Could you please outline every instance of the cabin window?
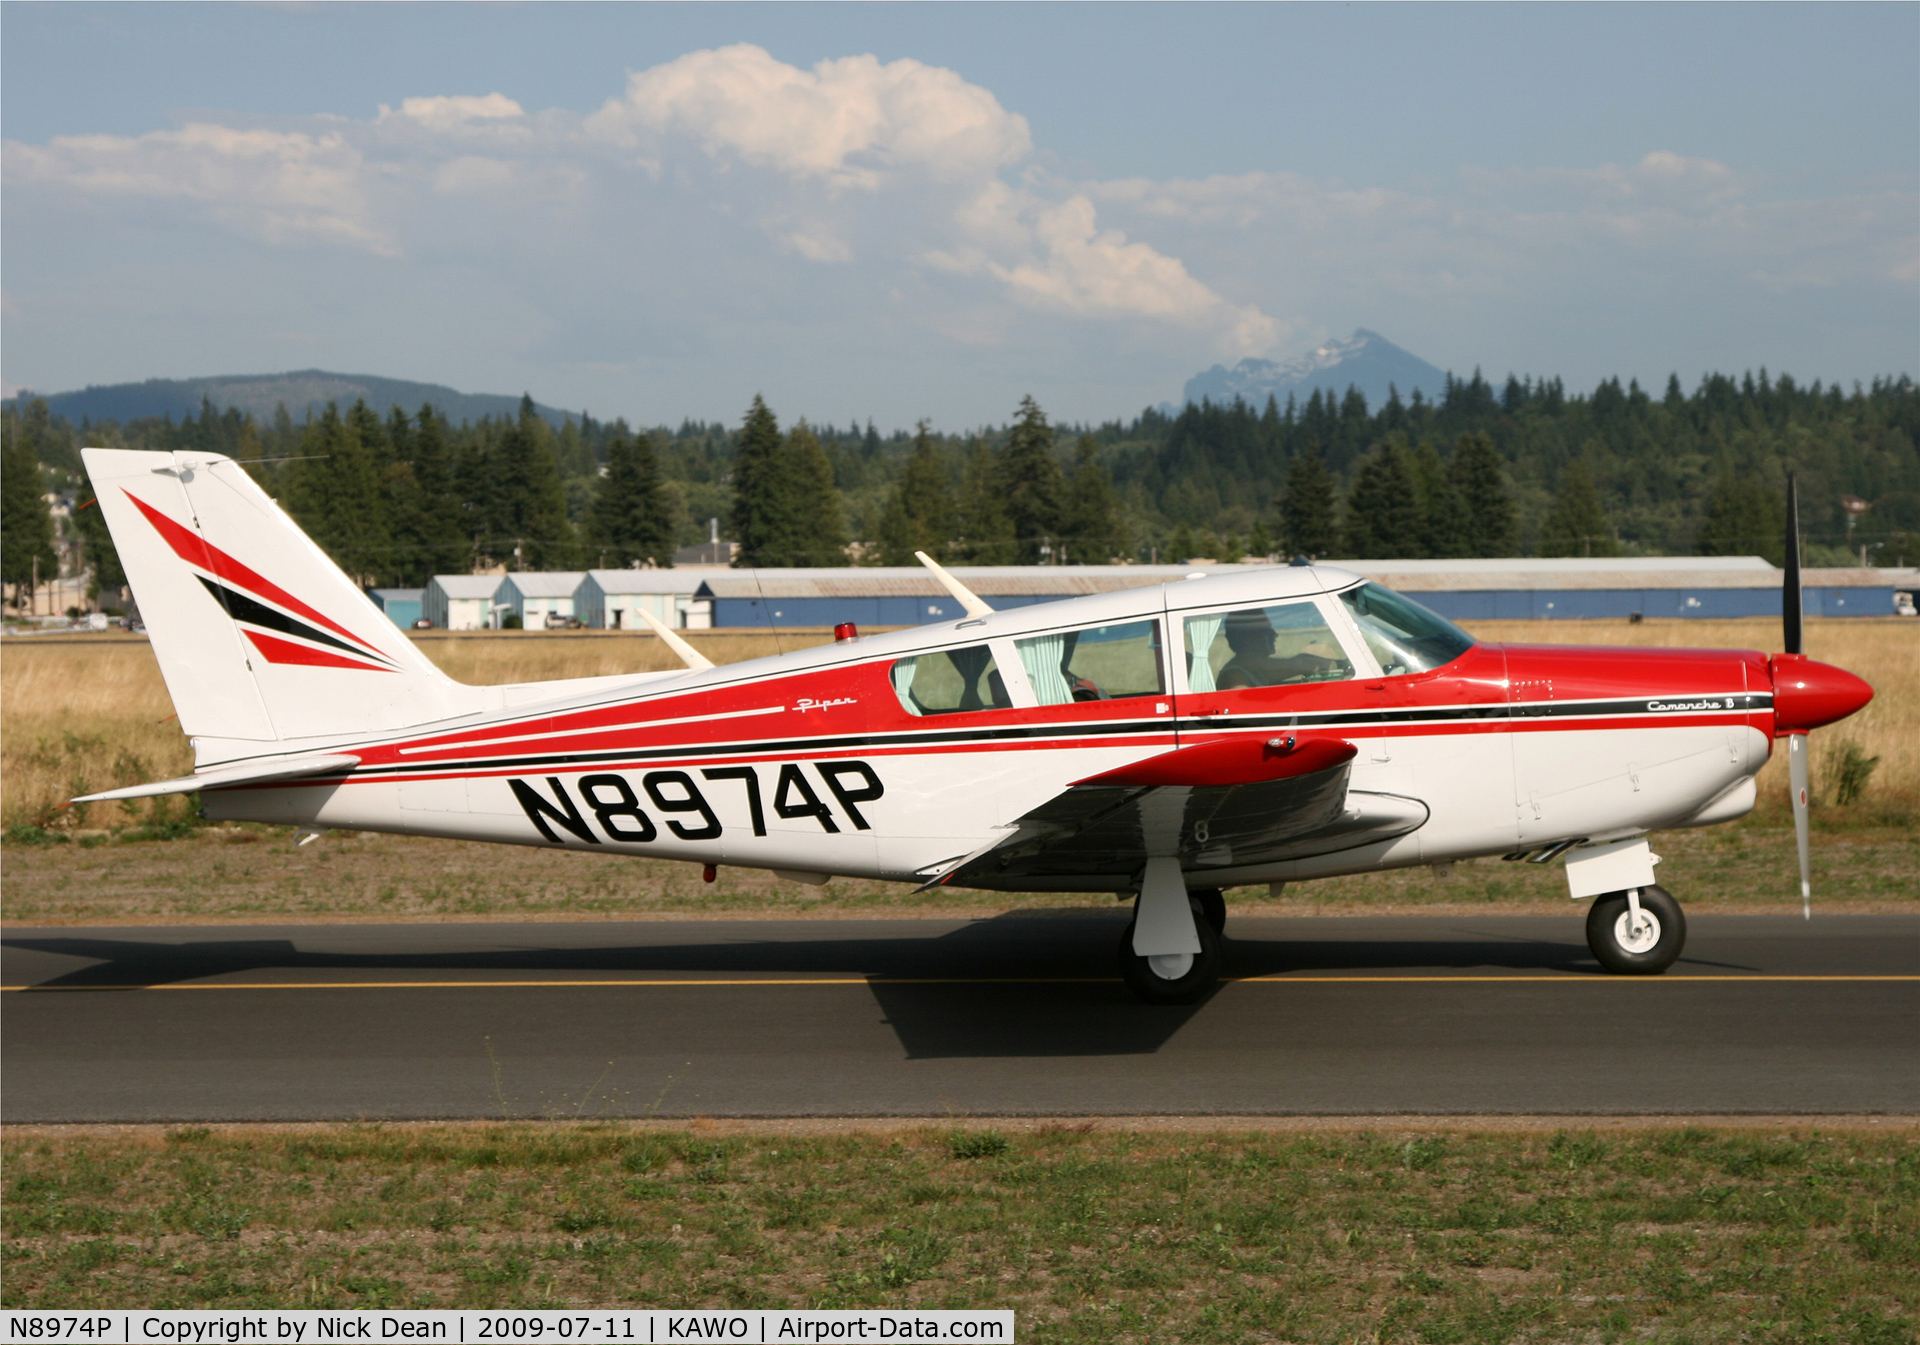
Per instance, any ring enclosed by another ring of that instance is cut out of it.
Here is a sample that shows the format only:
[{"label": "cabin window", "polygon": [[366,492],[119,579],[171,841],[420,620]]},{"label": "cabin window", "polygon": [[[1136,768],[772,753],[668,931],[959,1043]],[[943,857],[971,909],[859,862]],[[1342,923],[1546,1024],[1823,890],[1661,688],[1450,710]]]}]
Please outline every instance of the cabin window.
[{"label": "cabin window", "polygon": [[1185,632],[1189,689],[1195,693],[1350,679],[1355,671],[1317,605],[1309,601],[1186,617]]},{"label": "cabin window", "polygon": [[1012,703],[988,646],[976,645],[901,659],[892,665],[890,679],[903,708],[915,716],[993,709],[1012,708]]},{"label": "cabin window", "polygon": [[1338,595],[1353,616],[1365,642],[1387,676],[1430,670],[1452,661],[1473,646],[1475,640],[1455,625],[1415,602],[1378,584],[1366,583]]},{"label": "cabin window", "polygon": [[1017,639],[1014,643],[1038,704],[1043,706],[1161,694],[1165,692],[1160,645],[1160,622],[1149,620]]}]

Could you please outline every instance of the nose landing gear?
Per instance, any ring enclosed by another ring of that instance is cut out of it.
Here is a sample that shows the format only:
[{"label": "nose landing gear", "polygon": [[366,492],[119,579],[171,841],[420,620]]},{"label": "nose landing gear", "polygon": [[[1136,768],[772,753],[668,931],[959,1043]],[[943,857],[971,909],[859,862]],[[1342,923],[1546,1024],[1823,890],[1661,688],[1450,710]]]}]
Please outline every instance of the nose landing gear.
[{"label": "nose landing gear", "polygon": [[1686,922],[1678,902],[1662,887],[1653,885],[1599,895],[1590,908],[1586,925],[1587,942],[1594,956],[1608,971],[1618,974],[1661,974],[1679,957],[1686,939]]}]

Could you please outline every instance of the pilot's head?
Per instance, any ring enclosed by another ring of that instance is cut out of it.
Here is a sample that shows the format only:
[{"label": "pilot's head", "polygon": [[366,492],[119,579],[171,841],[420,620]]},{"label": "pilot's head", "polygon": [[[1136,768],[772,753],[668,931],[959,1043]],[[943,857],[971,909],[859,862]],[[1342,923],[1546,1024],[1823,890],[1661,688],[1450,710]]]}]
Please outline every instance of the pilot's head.
[{"label": "pilot's head", "polygon": [[1273,652],[1276,633],[1267,615],[1262,609],[1230,613],[1224,622],[1224,633],[1231,649],[1236,655],[1257,656],[1269,655]]}]

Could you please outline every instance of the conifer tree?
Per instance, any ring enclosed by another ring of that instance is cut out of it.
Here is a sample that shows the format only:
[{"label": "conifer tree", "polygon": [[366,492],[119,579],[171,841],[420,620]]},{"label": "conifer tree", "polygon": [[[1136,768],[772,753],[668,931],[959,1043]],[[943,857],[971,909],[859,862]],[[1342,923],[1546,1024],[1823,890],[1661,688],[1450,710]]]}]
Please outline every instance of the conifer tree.
[{"label": "conifer tree", "polygon": [[1542,556],[1616,556],[1619,550],[1591,475],[1584,463],[1576,460],[1563,472],[1554,502],[1542,524],[1537,553]]},{"label": "conifer tree", "polygon": [[1335,507],[1335,483],[1322,460],[1317,445],[1310,445],[1295,457],[1289,468],[1281,508],[1284,545],[1290,553],[1316,558],[1331,555],[1338,547]]},{"label": "conifer tree", "polygon": [[778,557],[771,564],[811,567],[846,565],[848,544],[844,510],[835,482],[832,463],[820,441],[803,419],[788,434],[778,473],[781,488],[787,496],[787,531],[772,547]]},{"label": "conifer tree", "polygon": [[[22,609],[28,607],[35,579],[44,582],[57,576],[57,560],[53,547],[54,529],[33,433],[22,433],[22,419],[9,416],[5,445],[0,446],[0,580],[15,587],[15,604]],[[44,402],[34,399],[44,409]]]},{"label": "conifer tree", "polygon": [[1169,545],[1172,554],[1167,558],[1174,564],[1184,564],[1197,557],[1197,547],[1192,529],[1187,522],[1181,521],[1176,527]]},{"label": "conifer tree", "polygon": [[644,433],[636,437],[623,419],[617,419],[607,433],[605,472],[596,479],[590,530],[595,560],[603,567],[624,568],[638,564],[671,564],[674,523],[652,439]]},{"label": "conifer tree", "polygon": [[774,549],[782,545],[791,530],[781,480],[782,437],[775,417],[757,393],[744,419],[732,470],[733,500],[732,522],[739,548],[735,564],[742,567],[759,567],[782,563],[772,558]]},{"label": "conifer tree", "polygon": [[898,484],[889,495],[879,526],[879,561],[885,565],[915,565],[914,552],[923,551],[937,560],[946,556],[956,533],[953,493],[944,454],[932,435],[928,420],[918,422],[911,454]]},{"label": "conifer tree", "polygon": [[386,440],[379,418],[361,400],[343,418],[336,404],[330,402],[318,421],[309,422],[301,447],[303,459],[287,482],[290,510],[310,536],[358,583],[369,584],[384,578],[392,553],[389,513],[376,453]]},{"label": "conifer tree", "polygon": [[958,557],[976,565],[1004,565],[1013,563],[1017,552],[1014,529],[1004,505],[1000,465],[992,451],[982,440],[975,439],[967,461],[961,492]]},{"label": "conifer tree", "polygon": [[1123,551],[1118,501],[1105,468],[1098,462],[1096,441],[1089,435],[1081,435],[1077,442],[1074,465],[1066,487],[1066,499],[1061,531],[1061,545],[1070,561],[1087,564],[1108,564]]},{"label": "conifer tree", "polygon": [[1053,553],[1062,522],[1063,478],[1053,454],[1054,431],[1031,395],[1023,397],[1000,464],[1006,512],[1014,530],[1017,564],[1036,564]]},{"label": "conifer tree", "polygon": [[565,488],[553,452],[551,438],[530,397],[523,394],[518,415],[510,422],[498,445],[497,456],[500,471],[498,543],[505,544],[514,558],[512,568],[524,570],[564,570],[576,562],[576,547],[572,528],[567,516]]},{"label": "conifer tree", "polygon": [[1362,463],[1348,497],[1345,539],[1348,554],[1357,558],[1399,558],[1419,553],[1421,520],[1403,441],[1391,436]]},{"label": "conifer tree", "polygon": [[1785,513],[1783,497],[1750,472],[1739,472],[1729,468],[1721,473],[1712,494],[1699,531],[1698,550],[1705,555],[1761,555],[1776,565],[1783,564],[1785,555]]},{"label": "conifer tree", "polygon": [[1272,559],[1275,553],[1274,543],[1262,521],[1256,519],[1248,538],[1247,549],[1248,554],[1259,558]]},{"label": "conifer tree", "polygon": [[1467,551],[1467,521],[1464,503],[1433,442],[1424,439],[1410,456],[1409,467],[1414,483],[1416,503],[1420,514],[1419,555],[1434,558],[1462,557]]},{"label": "conifer tree", "polygon": [[1474,556],[1489,557],[1513,555],[1517,546],[1515,508],[1500,455],[1488,433],[1481,432],[1462,435],[1455,449],[1448,470],[1465,510],[1467,553]]},{"label": "conifer tree", "polygon": [[473,546],[463,499],[459,493],[454,462],[448,446],[446,422],[430,403],[422,403],[410,441],[410,458],[417,505],[412,518],[414,531],[408,540],[414,579],[424,585],[435,574],[464,574],[472,568]]}]

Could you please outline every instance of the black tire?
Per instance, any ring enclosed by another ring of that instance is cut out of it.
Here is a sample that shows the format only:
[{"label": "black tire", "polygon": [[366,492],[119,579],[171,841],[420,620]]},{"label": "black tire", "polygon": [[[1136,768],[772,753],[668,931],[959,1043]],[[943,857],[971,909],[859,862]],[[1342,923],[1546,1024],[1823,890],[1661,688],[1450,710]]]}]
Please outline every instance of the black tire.
[{"label": "black tire", "polygon": [[1215,933],[1223,936],[1227,913],[1225,900],[1221,889],[1194,889],[1189,892],[1190,899],[1195,902],[1201,919],[1212,926]]},{"label": "black tire", "polygon": [[1122,936],[1118,950],[1122,977],[1136,997],[1148,1004],[1184,1004],[1194,1002],[1207,992],[1217,980],[1221,959],[1221,937],[1211,924],[1199,902],[1191,899],[1201,951],[1178,978],[1163,977],[1151,964],[1151,960],[1133,952],[1134,922],[1130,920]]},{"label": "black tire", "polygon": [[1603,894],[1595,899],[1589,911],[1586,925],[1587,941],[1594,956],[1608,971],[1619,974],[1655,975],[1665,971],[1680,955],[1686,940],[1686,922],[1679,903],[1661,886],[1639,888],[1639,903],[1643,914],[1654,922],[1655,930],[1634,940],[1628,927],[1630,920],[1630,906],[1627,891]]}]

